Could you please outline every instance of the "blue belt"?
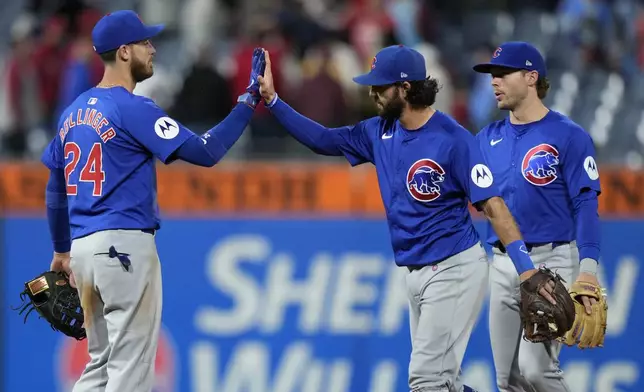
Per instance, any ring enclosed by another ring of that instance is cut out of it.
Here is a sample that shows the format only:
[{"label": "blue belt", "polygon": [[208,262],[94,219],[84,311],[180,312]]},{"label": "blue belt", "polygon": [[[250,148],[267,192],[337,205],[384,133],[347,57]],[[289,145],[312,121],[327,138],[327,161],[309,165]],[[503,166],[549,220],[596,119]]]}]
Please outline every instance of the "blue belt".
[{"label": "blue belt", "polygon": [[[533,248],[542,246],[550,244],[552,244],[552,249],[554,249],[560,246],[570,244],[570,241],[552,241],[554,242],[534,243],[526,243],[526,247],[529,253],[530,252],[531,252]],[[493,246],[498,249],[503,253],[506,253],[506,249],[500,241],[497,241]]]}]

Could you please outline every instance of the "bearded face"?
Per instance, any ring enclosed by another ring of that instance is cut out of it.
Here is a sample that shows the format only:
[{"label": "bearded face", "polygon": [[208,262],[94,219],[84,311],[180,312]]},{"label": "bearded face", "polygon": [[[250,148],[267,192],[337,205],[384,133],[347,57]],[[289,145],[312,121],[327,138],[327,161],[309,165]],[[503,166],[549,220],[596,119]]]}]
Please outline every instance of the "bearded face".
[{"label": "bearded face", "polygon": [[153,76],[154,71],[153,68],[153,58],[156,51],[149,40],[145,40],[132,45],[132,55],[130,63],[130,71],[132,78],[135,83],[141,82]]},{"label": "bearded face", "polygon": [[391,120],[400,118],[405,104],[400,86],[395,85],[391,85],[387,86],[372,86],[370,94],[377,106],[378,115],[384,119],[388,119]]}]

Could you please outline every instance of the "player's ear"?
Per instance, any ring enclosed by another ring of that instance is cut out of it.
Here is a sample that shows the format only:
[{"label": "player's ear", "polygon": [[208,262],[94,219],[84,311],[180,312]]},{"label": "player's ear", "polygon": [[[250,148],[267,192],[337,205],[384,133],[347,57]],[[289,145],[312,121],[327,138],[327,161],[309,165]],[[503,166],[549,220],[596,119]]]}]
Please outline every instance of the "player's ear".
[{"label": "player's ear", "polygon": [[535,71],[531,71],[526,73],[526,77],[529,84],[530,85],[536,85],[538,78],[538,73]]},{"label": "player's ear", "polygon": [[402,82],[400,86],[402,91],[402,95],[406,98],[408,92],[411,87],[411,85],[409,82],[405,81],[406,82]]},{"label": "player's ear", "polygon": [[130,59],[132,54],[131,51],[131,47],[128,45],[122,45],[118,48],[117,53],[117,57],[119,57],[122,61],[126,62]]}]

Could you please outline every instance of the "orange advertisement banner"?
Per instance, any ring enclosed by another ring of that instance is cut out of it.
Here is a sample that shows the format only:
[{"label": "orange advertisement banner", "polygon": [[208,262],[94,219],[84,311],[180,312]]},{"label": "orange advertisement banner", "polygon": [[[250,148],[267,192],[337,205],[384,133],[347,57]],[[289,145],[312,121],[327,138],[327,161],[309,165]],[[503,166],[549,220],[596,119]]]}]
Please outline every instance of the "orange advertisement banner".
[{"label": "orange advertisement banner", "polygon": [[[214,168],[201,168],[180,163],[158,166],[158,199],[162,213],[173,215],[232,214],[254,214],[278,216],[291,213],[342,216],[382,217],[384,212],[374,168],[368,165],[352,168],[347,164],[325,164],[253,162],[247,163],[221,164]],[[10,213],[43,213],[45,188],[49,171],[40,163],[0,163],[0,205],[3,211]],[[600,198],[600,214],[608,216],[644,217],[644,171],[631,171],[620,168],[603,168],[601,170],[603,194]]]}]

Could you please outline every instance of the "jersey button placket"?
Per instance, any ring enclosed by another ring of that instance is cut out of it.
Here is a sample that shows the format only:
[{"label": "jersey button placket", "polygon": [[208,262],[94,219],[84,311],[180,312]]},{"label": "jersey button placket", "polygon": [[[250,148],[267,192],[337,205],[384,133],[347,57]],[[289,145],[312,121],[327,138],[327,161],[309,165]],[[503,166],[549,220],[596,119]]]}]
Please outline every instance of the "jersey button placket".
[{"label": "jersey button placket", "polygon": [[[398,191],[399,183],[400,179],[403,174],[403,164],[404,164],[403,160],[399,158],[396,162],[397,162],[396,166],[394,169],[394,173],[391,177],[390,193],[391,191],[391,205],[395,212],[393,213],[396,215],[399,208],[398,201],[398,197],[399,193]],[[394,226],[397,230],[398,227],[395,223]]]},{"label": "jersey button placket", "polygon": [[402,158],[403,154],[405,153],[407,141],[403,140],[401,144],[399,145],[394,144],[394,153],[397,158],[396,162],[397,162],[395,170],[395,174],[393,177],[392,192],[395,197],[398,192],[399,181],[403,178],[406,178],[406,174],[404,170],[404,161]]},{"label": "jersey button placket", "polygon": [[514,203],[516,184],[516,177],[517,145],[520,138],[519,136],[515,136],[513,143],[512,141],[511,152],[511,165],[512,169],[509,184],[509,194],[508,207],[511,208],[513,207]]}]

